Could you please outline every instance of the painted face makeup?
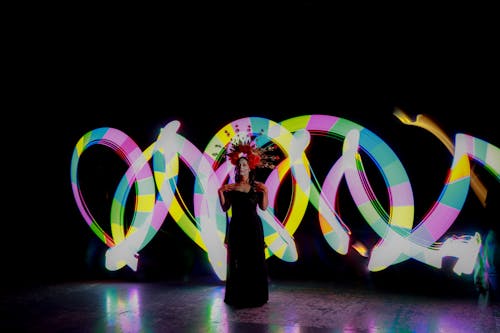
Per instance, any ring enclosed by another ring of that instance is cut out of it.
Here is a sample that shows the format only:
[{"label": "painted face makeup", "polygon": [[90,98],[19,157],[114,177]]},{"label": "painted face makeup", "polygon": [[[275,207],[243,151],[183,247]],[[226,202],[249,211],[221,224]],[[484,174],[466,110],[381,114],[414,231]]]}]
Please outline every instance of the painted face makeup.
[{"label": "painted face makeup", "polygon": [[243,175],[248,175],[250,171],[250,168],[247,160],[243,158],[242,157],[239,161],[240,174]]}]

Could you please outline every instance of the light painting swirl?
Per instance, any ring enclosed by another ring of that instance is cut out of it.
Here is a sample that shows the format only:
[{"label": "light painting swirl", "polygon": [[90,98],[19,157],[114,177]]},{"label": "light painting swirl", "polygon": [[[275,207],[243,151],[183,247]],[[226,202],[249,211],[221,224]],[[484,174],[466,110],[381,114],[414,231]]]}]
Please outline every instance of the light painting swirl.
[{"label": "light painting swirl", "polygon": [[[117,270],[127,265],[136,271],[140,250],[150,242],[169,214],[186,234],[207,253],[210,264],[219,279],[225,280],[226,268],[226,250],[223,244],[227,217],[218,203],[217,190],[224,182],[233,182],[233,165],[224,160],[225,150],[232,137],[243,131],[257,135],[257,144],[262,147],[271,142],[279,147],[284,156],[279,165],[269,173],[265,182],[269,190],[269,207],[266,211],[258,210],[265,230],[266,257],[275,256],[291,263],[299,258],[293,236],[302,221],[309,203],[316,208],[322,233],[331,248],[340,254],[346,254],[351,246],[363,254],[363,246],[353,242],[350,229],[340,218],[337,196],[341,181],[345,180],[354,201],[365,220],[381,239],[370,251],[368,270],[379,271],[410,258],[440,269],[443,257],[452,256],[458,259],[453,269],[458,274],[471,274],[481,246],[481,235],[456,235],[443,240],[443,236],[454,222],[463,206],[471,183],[470,159],[480,162],[496,179],[500,181],[500,150],[488,142],[466,134],[456,134],[452,162],[441,193],[423,219],[415,224],[413,194],[409,178],[399,158],[385,142],[367,128],[346,119],[328,115],[314,114],[291,118],[278,123],[262,117],[241,118],[225,125],[213,137],[202,152],[179,133],[180,123],[174,120],[162,128],[155,142],[142,151],[126,133],[114,128],[98,128],[83,135],[75,146],[71,163],[71,184],[76,203],[84,219],[93,231],[109,248],[106,253],[106,269]],[[90,147],[97,144],[108,147],[123,159],[128,168],[119,183],[114,194],[110,215],[111,236],[106,233],[87,207],[78,183],[78,166],[81,155]],[[343,141],[342,153],[327,174],[321,186],[310,177],[314,174],[306,154],[314,134]],[[389,212],[385,210],[373,191],[363,166],[361,151],[365,153],[376,165],[384,180],[389,197]],[[187,166],[195,178],[193,197],[193,212],[186,206],[177,185],[180,161]],[[282,222],[276,217],[275,209],[282,180],[289,175],[293,184],[290,206]],[[127,229],[124,222],[125,208],[132,186],[136,192],[133,217]]]}]

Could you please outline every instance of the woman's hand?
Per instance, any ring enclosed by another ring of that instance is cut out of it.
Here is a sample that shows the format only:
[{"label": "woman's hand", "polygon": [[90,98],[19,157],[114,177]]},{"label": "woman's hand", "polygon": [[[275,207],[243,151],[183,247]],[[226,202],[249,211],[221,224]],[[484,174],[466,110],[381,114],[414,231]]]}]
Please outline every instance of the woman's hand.
[{"label": "woman's hand", "polygon": [[264,183],[256,181],[255,182],[255,191],[260,192],[266,193],[266,195],[268,190],[267,187]]},{"label": "woman's hand", "polygon": [[223,210],[223,211],[227,211],[229,208],[231,204],[230,201],[230,199],[226,199],[226,197],[224,193],[228,191],[232,191],[235,187],[235,185],[233,184],[223,184],[218,190],[219,201]]},{"label": "woman's hand", "polygon": [[261,199],[259,203],[259,207],[263,210],[266,210],[268,206],[268,191],[267,187],[264,183],[255,181],[255,191],[262,193]]},{"label": "woman's hand", "polygon": [[234,190],[236,185],[237,184],[232,183],[230,184],[226,184],[222,185],[219,189],[219,193],[221,193]]}]

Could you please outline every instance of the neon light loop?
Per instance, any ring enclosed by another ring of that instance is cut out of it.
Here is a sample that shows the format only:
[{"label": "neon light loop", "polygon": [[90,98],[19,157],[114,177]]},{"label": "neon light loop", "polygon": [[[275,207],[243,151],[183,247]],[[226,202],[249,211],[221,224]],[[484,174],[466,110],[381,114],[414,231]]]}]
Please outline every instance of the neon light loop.
[{"label": "neon light loop", "polygon": [[[74,151],[71,166],[72,189],[80,212],[93,231],[110,248],[106,254],[106,267],[112,271],[127,265],[136,271],[138,253],[157,233],[168,213],[194,242],[206,251],[214,271],[221,280],[225,279],[225,250],[223,243],[227,218],[218,203],[217,190],[224,181],[233,181],[233,166],[223,159],[224,149],[234,135],[244,130],[257,136],[257,144],[264,145],[271,141],[279,146],[285,156],[281,163],[269,174],[265,182],[269,189],[270,207],[265,211],[258,210],[264,225],[267,257],[274,255],[285,261],[295,261],[298,257],[293,235],[302,220],[309,202],[317,208],[322,232],[329,245],[340,254],[348,253],[351,231],[342,221],[335,204],[340,181],[344,177],[358,209],[367,222],[381,238],[372,250],[368,268],[374,272],[410,258],[440,268],[443,256],[458,257],[454,272],[471,274],[481,243],[480,234],[449,237],[444,243],[438,242],[455,220],[464,203],[470,183],[470,158],[480,161],[498,180],[500,172],[500,150],[487,142],[465,134],[457,134],[453,160],[448,177],[439,198],[420,223],[413,229],[414,204],[410,182],[403,166],[393,151],[376,135],[364,127],[345,119],[327,115],[308,115],[288,119],[280,123],[257,117],[241,118],[224,126],[211,140],[203,153],[178,133],[180,123],[176,121],[167,124],[160,132],[157,141],[142,152],[127,134],[112,128],[99,128],[85,134],[78,142]],[[86,149],[95,144],[105,145],[124,158],[129,168],[118,185],[111,208],[111,237],[104,232],[87,208],[78,184],[78,164],[80,156]],[[328,173],[321,188],[311,181],[311,170],[305,153],[309,144],[311,135],[322,135],[344,140],[342,154]],[[360,148],[372,159],[383,176],[389,196],[389,213],[385,212],[372,190],[363,167]],[[194,216],[186,206],[177,186],[179,167],[179,156],[196,178],[193,196]],[[281,180],[290,172],[293,179],[293,193],[290,209],[281,223],[273,213]],[[124,228],[124,210],[131,187],[135,184],[137,197],[133,219],[126,234]],[[153,173],[149,163],[152,158]]]}]

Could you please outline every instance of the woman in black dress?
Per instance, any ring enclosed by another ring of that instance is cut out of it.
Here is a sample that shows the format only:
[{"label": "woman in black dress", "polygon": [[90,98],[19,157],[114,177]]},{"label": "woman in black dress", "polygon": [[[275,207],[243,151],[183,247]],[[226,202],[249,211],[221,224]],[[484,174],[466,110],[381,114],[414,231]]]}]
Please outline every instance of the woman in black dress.
[{"label": "woman in black dress", "polygon": [[235,165],[235,183],[222,185],[218,192],[220,203],[224,211],[231,209],[231,218],[226,230],[225,244],[227,248],[227,270],[225,294],[224,302],[235,307],[256,307],[261,306],[268,302],[268,279],[265,255],[265,246],[262,222],[257,213],[257,206],[264,211],[268,205],[268,190],[265,184],[255,180],[254,164],[251,156],[241,156],[232,160]]}]

